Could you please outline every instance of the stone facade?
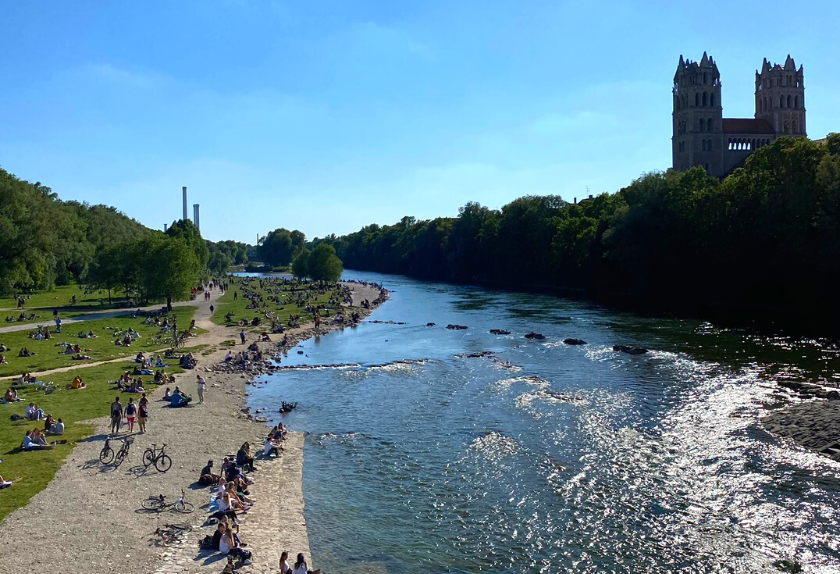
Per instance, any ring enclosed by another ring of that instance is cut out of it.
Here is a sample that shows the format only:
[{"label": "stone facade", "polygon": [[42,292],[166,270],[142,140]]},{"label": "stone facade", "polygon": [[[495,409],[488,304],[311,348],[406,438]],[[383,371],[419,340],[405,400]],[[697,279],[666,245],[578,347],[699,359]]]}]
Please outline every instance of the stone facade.
[{"label": "stone facade", "polygon": [[704,52],[701,62],[680,59],[674,78],[673,95],[672,167],[681,171],[696,166],[704,167],[710,175],[722,178],[740,165],[755,149],[768,144],[781,135],[805,136],[805,118],[803,68],[798,69],[789,54],[784,65],[771,65],[765,58],[760,72],[756,71],[755,118],[723,118],[720,74],[715,61]]}]

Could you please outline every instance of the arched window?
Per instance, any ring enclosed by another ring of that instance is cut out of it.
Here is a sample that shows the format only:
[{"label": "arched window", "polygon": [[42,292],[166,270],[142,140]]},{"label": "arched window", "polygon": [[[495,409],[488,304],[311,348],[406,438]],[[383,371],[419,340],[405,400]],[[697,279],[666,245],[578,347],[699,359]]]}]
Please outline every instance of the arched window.
[{"label": "arched window", "polygon": [[710,105],[711,107],[715,107],[715,95],[713,92],[710,96]]},{"label": "arched window", "polygon": [[792,107],[791,105],[792,99],[790,95],[788,95],[787,98],[787,108],[791,108]]},{"label": "arched window", "polygon": [[703,107],[706,107],[707,105],[707,96],[708,96],[707,92],[704,92],[702,96],[702,103]]},{"label": "arched window", "polygon": [[780,102],[779,106],[780,108],[784,108],[784,96],[780,96]]},{"label": "arched window", "polygon": [[798,96],[795,96],[794,99],[794,107],[795,109],[799,109],[799,100]]},{"label": "arched window", "polygon": [[696,93],[695,96],[695,107],[699,107],[700,103],[700,97],[699,93]]},{"label": "arched window", "polygon": [[714,132],[714,125],[712,117],[707,120],[707,131],[710,132]]},{"label": "arched window", "polygon": [[699,130],[701,133],[705,131],[705,121],[702,117],[699,121]]}]

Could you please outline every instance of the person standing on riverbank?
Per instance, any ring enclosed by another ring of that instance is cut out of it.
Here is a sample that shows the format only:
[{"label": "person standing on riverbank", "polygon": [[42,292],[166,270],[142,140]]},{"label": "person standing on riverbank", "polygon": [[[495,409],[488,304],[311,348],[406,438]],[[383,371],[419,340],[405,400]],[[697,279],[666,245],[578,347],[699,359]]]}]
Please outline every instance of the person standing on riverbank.
[{"label": "person standing on riverbank", "polygon": [[243,328],[240,332],[240,334],[241,344],[245,345],[245,333]]},{"label": "person standing on riverbank", "polygon": [[199,374],[197,376],[197,395],[199,400],[198,404],[203,404],[205,385],[206,387],[206,382],[204,378]]},{"label": "person standing on riverbank", "polygon": [[116,396],[114,401],[111,405],[111,434],[118,434],[121,422],[123,415],[123,407],[120,401],[119,396]]}]

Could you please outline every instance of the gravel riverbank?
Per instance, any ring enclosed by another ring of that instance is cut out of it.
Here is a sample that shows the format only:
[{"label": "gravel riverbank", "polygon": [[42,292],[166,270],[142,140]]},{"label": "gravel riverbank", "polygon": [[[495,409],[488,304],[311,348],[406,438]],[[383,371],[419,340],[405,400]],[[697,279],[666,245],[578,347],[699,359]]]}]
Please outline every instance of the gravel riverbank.
[{"label": "gravel riverbank", "polygon": [[[150,411],[146,434],[136,435],[128,458],[118,470],[99,464],[98,457],[108,430],[107,417],[94,420],[96,434],[78,443],[50,484],[26,505],[9,515],[3,524],[6,542],[0,550],[0,573],[51,571],[92,574],[221,572],[225,562],[217,553],[199,552],[197,541],[212,532],[212,527],[201,527],[207,517],[211,491],[207,488],[193,489],[201,468],[212,458],[218,468],[224,455],[235,452],[243,442],[250,442],[258,453],[267,429],[244,413],[247,381],[265,368],[259,365],[247,373],[218,367],[227,351],[222,347],[210,355],[197,357],[199,364],[196,370],[207,378],[204,404],[171,410],[161,399],[162,389],[150,394]],[[285,443],[282,458],[259,462],[251,493],[257,502],[242,521],[240,537],[254,554],[253,564],[239,569],[244,573],[276,572],[280,551],[303,552],[311,561],[305,523],[302,487],[303,435],[293,432]],[[143,499],[161,493],[175,498],[183,488],[196,509],[192,514],[165,513],[157,514],[137,513]],[[219,295],[217,291],[209,301],[200,301],[196,315],[197,325],[208,331],[193,343],[217,345],[234,337],[231,329],[211,323],[209,307]],[[174,463],[166,474],[143,469],[142,452],[153,443],[164,444]],[[193,527],[177,544],[162,546],[153,531],[170,523],[186,523]],[[350,283],[355,303],[379,298],[378,288]],[[179,377],[178,384],[195,398],[195,373],[187,373]],[[310,325],[288,332],[289,340],[296,342],[314,334]],[[266,351],[278,352],[276,342],[261,344]],[[322,325],[321,332],[331,329]]]}]

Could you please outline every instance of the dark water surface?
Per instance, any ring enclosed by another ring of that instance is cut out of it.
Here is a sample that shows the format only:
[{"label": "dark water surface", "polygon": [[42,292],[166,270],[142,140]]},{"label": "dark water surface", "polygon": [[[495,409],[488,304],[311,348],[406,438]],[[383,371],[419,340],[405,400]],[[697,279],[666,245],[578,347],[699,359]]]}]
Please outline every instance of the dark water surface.
[{"label": "dark water surface", "polygon": [[[298,401],[298,409],[281,419],[293,429],[307,432],[304,471],[306,515],[314,562],[327,573],[528,572],[784,572],[797,563],[807,572],[840,572],[837,510],[840,497],[839,465],[770,437],[757,422],[761,407],[776,402],[776,376],[831,379],[838,370],[837,347],[828,343],[719,330],[705,322],[640,318],[571,300],[414,281],[400,276],[347,272],[346,276],[384,283],[393,296],[368,319],[406,324],[367,324],[306,342],[282,360],[284,365],[352,364],[357,366],[277,373],[252,391],[251,404],[275,412],[281,400]],[[612,352],[614,344],[642,345],[655,351],[641,357]],[[529,342],[522,336],[533,329],[547,336],[544,341]],[[465,358],[456,355],[493,350],[493,357]],[[584,338],[586,346],[565,346],[565,337]],[[470,326],[466,331],[446,331],[447,322]],[[491,328],[509,329],[510,336],[489,335]]]}]

